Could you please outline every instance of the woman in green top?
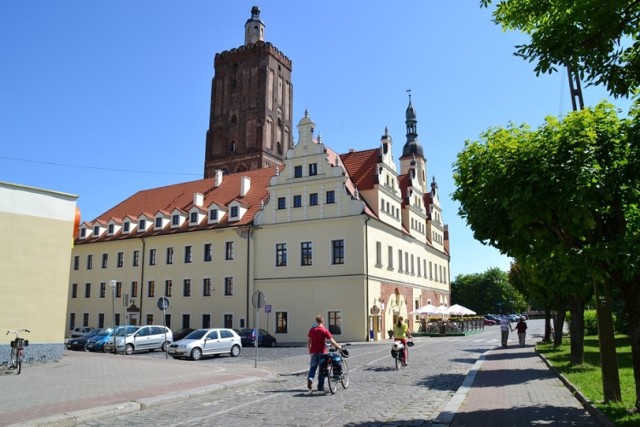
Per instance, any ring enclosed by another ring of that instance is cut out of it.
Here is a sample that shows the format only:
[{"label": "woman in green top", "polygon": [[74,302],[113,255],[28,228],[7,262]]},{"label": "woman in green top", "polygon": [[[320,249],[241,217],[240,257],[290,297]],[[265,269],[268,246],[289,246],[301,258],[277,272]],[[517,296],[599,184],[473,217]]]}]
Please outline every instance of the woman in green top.
[{"label": "woman in green top", "polygon": [[394,340],[399,341],[403,344],[404,348],[403,357],[403,363],[406,367],[408,358],[408,353],[407,338],[411,338],[411,335],[408,330],[408,325],[402,320],[404,320],[402,316],[399,316],[395,325],[394,326]]}]

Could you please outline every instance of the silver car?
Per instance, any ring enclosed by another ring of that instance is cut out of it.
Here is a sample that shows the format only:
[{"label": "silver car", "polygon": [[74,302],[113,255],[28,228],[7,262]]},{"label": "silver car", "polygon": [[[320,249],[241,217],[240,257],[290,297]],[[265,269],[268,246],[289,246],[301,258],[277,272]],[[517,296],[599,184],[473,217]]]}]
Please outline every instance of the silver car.
[{"label": "silver car", "polygon": [[198,329],[192,332],[184,338],[169,345],[168,354],[175,359],[182,358],[190,358],[193,360],[199,360],[202,356],[221,354],[229,354],[233,357],[237,357],[240,353],[242,345],[240,336],[233,329],[219,328],[212,329]]},{"label": "silver car", "polygon": [[[125,328],[119,328],[116,333],[116,337],[115,341],[117,352],[123,352],[129,355],[136,351],[150,351],[159,350],[166,351],[169,345],[173,340],[173,335],[171,330],[163,326],[153,325],[147,325],[143,326],[128,326]],[[105,352],[113,352],[113,340],[105,342],[104,347]]]}]

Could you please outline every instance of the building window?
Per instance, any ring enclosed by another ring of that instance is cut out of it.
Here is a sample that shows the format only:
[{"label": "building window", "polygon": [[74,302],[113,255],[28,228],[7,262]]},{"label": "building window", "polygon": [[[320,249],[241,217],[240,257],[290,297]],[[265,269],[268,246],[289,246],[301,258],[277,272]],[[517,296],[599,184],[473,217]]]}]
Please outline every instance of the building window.
[{"label": "building window", "polygon": [[203,278],[203,291],[202,295],[206,297],[212,296],[211,295],[212,290],[211,283],[211,278]]},{"label": "building window", "polygon": [[341,311],[328,311],[328,327],[331,334],[341,334]]},{"label": "building window", "polygon": [[173,264],[173,257],[174,251],[172,247],[168,247],[166,251],[166,264]]},{"label": "building window", "polygon": [[116,287],[116,296],[117,298],[121,298],[122,296],[122,284],[121,282],[117,282]]},{"label": "building window", "polygon": [[280,243],[276,244],[276,266],[279,267],[283,266],[287,266],[287,250],[286,243]]},{"label": "building window", "polygon": [[148,325],[152,325],[154,323],[153,320],[153,314],[147,314],[146,317],[146,324]]},{"label": "building window", "polygon": [[309,204],[310,206],[314,206],[318,205],[318,194],[316,193],[311,193],[309,196]]},{"label": "building window", "polygon": [[278,197],[277,202],[277,208],[280,209],[285,209],[286,207],[286,198],[284,197]]},{"label": "building window", "polygon": [[93,230],[93,233],[94,237],[99,237],[100,232],[100,228],[99,226],[95,226]]},{"label": "building window", "polygon": [[122,268],[124,264],[124,252],[118,252],[117,257],[117,268]]},{"label": "building window", "polygon": [[116,325],[120,325],[121,324],[120,320],[121,316],[120,313],[116,313],[115,316],[115,323]]},{"label": "building window", "polygon": [[277,312],[275,313],[276,319],[276,328],[275,333],[279,334],[283,334],[288,333],[288,331],[287,312]]},{"label": "building window", "polygon": [[130,229],[130,222],[126,221],[128,222],[124,222],[123,226],[123,230],[125,233],[129,233]]},{"label": "building window", "polygon": [[86,298],[90,298],[91,290],[91,285],[90,283],[86,283],[85,286],[85,293],[84,297]]},{"label": "building window", "polygon": [[102,282],[100,283],[99,292],[99,298],[100,298],[104,299],[106,296],[106,282]]},{"label": "building window", "polygon": [[335,191],[333,190],[331,190],[326,192],[326,204],[334,204],[335,202]]},{"label": "building window", "polygon": [[389,269],[393,269],[394,268],[393,259],[393,248],[392,246],[388,246],[388,267]]},{"label": "building window", "polygon": [[165,280],[165,296],[167,297],[171,297],[172,295],[172,280]]},{"label": "building window", "polygon": [[294,167],[294,178],[301,178],[302,176],[302,166],[299,165]]},{"label": "building window", "polygon": [[344,264],[345,260],[344,261],[345,255],[344,240],[340,239],[341,240],[332,240],[331,245],[332,243],[332,264]]},{"label": "building window", "polygon": [[382,243],[380,242],[376,242],[376,267],[381,267],[382,265]]},{"label": "building window", "polygon": [[111,235],[114,233],[114,224],[109,224],[108,227],[108,234]]},{"label": "building window", "polygon": [[78,285],[77,283],[73,283],[72,286],[71,294],[71,298],[77,298]]},{"label": "building window", "polygon": [[206,243],[208,244],[204,244],[204,259],[203,257],[204,262],[208,262],[212,261],[212,244],[210,243]]},{"label": "building window", "polygon": [[108,255],[109,254],[105,253],[103,254],[102,255],[102,268],[104,269],[108,268]]},{"label": "building window", "polygon": [[301,200],[301,195],[294,195],[293,200],[293,206],[294,208],[298,208],[302,206]]},{"label": "building window", "polygon": [[152,281],[148,281],[147,296],[148,297],[154,297],[155,295],[155,281],[151,280]]},{"label": "building window", "polygon": [[212,221],[217,221],[218,219],[218,209],[211,209],[209,213],[209,219]]},{"label": "building window", "polygon": [[163,218],[159,217],[155,219],[155,228],[162,228],[162,219]]},{"label": "building window", "polygon": [[225,314],[224,317],[224,328],[230,329],[233,328],[233,315],[231,314]]},{"label": "building window", "polygon": [[203,314],[202,317],[202,328],[204,328],[206,329],[211,327],[211,315],[209,314]]},{"label": "building window", "polygon": [[230,212],[230,216],[233,218],[237,218],[238,216],[238,207],[236,206],[232,206]]},{"label": "building window", "polygon": [[234,242],[230,241],[232,242],[225,242],[225,259],[228,260],[233,260],[234,258]]},{"label": "building window", "polygon": [[398,250],[398,255],[399,261],[398,266],[399,264],[398,272],[402,273],[403,271],[403,254],[402,250]]},{"label": "building window", "polygon": [[227,296],[232,296],[233,294],[233,277],[225,277],[224,282],[225,283],[224,290],[224,295]]},{"label": "building window", "polygon": [[89,313],[83,313],[83,325],[84,327],[88,327],[89,323]]},{"label": "building window", "polygon": [[152,265],[156,265],[156,253],[157,253],[156,249],[150,249],[149,252],[149,265],[154,266]]},{"label": "building window", "polygon": [[69,324],[69,329],[72,330],[75,328],[75,313],[70,313]]},{"label": "building window", "polygon": [[188,314],[183,314],[182,317],[182,328],[190,328],[190,315]]},{"label": "building window", "polygon": [[183,297],[190,297],[191,295],[191,280],[189,279],[184,279],[183,282]]},{"label": "building window", "polygon": [[145,231],[146,229],[146,220],[142,219],[141,219],[138,224],[138,229],[141,231]]},{"label": "building window", "polygon": [[139,250],[135,250],[134,252],[133,250],[133,255],[132,266],[135,267],[139,266],[139,260],[140,252]]},{"label": "building window", "polygon": [[313,176],[317,175],[317,164],[315,163],[311,163],[313,164],[309,164],[309,176]]},{"label": "building window", "polygon": [[78,256],[74,256],[74,264],[73,269],[75,270],[79,270],[80,257]]},{"label": "building window", "polygon": [[105,317],[104,313],[98,313],[98,327],[99,329],[103,329],[105,326]]},{"label": "building window", "polygon": [[301,265],[304,266],[311,266],[312,264],[313,255],[312,250],[312,242],[302,242],[301,245]]},{"label": "building window", "polygon": [[87,270],[91,270],[92,269],[92,265],[93,255],[88,255],[87,258]]},{"label": "building window", "polygon": [[81,228],[80,233],[80,237],[85,238],[86,236],[86,228],[82,227],[84,228]]},{"label": "building window", "polygon": [[187,263],[191,263],[192,261],[192,246],[188,245],[190,246],[185,246],[184,258],[184,262]]},{"label": "building window", "polygon": [[179,225],[179,216],[178,214],[174,214],[172,217],[172,225],[175,226]]},{"label": "building window", "polygon": [[190,215],[190,220],[191,224],[197,224],[198,220],[198,213],[196,212],[191,212]]}]

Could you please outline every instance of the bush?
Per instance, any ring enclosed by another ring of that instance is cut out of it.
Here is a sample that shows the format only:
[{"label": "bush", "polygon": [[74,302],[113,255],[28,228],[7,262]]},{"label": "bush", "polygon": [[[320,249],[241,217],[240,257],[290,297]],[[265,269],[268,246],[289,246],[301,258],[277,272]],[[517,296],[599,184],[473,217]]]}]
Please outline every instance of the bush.
[{"label": "bush", "polygon": [[584,315],[584,335],[589,337],[589,335],[593,336],[598,334],[597,325],[597,317],[596,310],[585,310]]}]

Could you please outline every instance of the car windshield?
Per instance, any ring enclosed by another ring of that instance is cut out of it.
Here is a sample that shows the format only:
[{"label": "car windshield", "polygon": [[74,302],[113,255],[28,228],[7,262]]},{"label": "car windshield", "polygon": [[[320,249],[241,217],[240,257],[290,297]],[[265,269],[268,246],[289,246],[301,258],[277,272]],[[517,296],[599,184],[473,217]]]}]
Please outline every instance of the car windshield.
[{"label": "car windshield", "polygon": [[128,326],[124,327],[118,327],[116,330],[116,336],[123,336],[126,330],[126,335],[128,336],[133,334],[133,333],[139,329],[138,327],[134,326]]},{"label": "car windshield", "polygon": [[95,335],[98,336],[107,336],[111,335],[112,331],[112,329],[102,329]]},{"label": "car windshield", "polygon": [[250,329],[246,328],[248,329],[243,329],[239,332],[241,332],[241,335],[249,335],[253,334],[254,329]]},{"label": "car windshield", "polygon": [[198,329],[200,330],[196,330],[188,334],[184,339],[200,339],[209,331],[205,329]]}]

